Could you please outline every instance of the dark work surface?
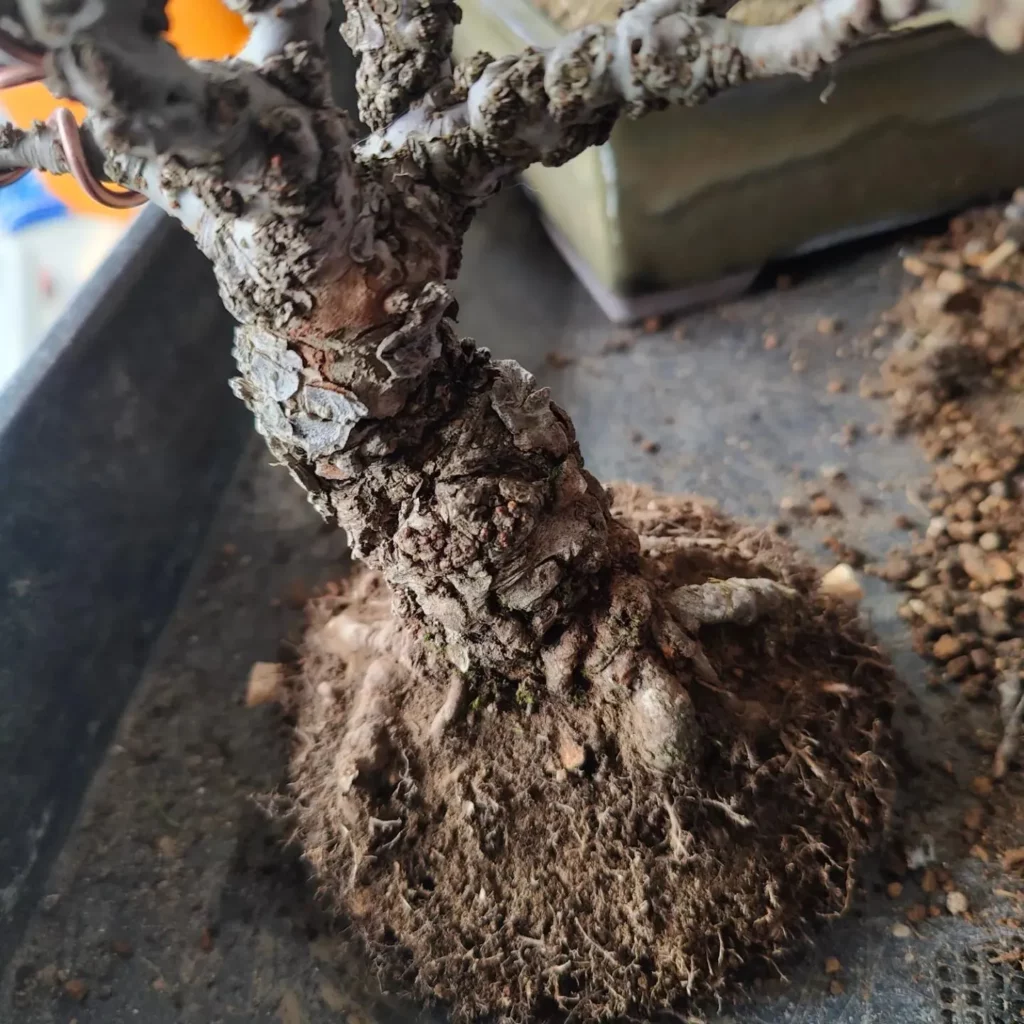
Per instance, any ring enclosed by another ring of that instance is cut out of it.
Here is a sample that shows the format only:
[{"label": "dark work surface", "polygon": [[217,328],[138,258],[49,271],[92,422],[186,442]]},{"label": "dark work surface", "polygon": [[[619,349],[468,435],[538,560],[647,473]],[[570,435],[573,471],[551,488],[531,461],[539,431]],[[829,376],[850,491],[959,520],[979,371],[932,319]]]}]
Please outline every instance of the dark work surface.
[{"label": "dark work surface", "polygon": [[5,963],[76,814],[81,797],[185,579],[248,431],[248,414],[229,392],[231,324],[218,299],[211,270],[186,236],[155,211],[146,211],[84,294],[0,398],[0,864],[0,963]]},{"label": "dark work surface", "polygon": [[[320,1024],[347,1019],[356,1024],[414,1019],[415,1009],[382,997],[379,984],[345,940],[344,926],[318,908],[314,885],[278,830],[262,817],[251,798],[281,785],[285,748],[275,712],[241,706],[250,663],[277,658],[279,640],[300,627],[303,590],[347,571],[343,536],[322,526],[298,489],[255,439],[225,495],[209,534],[54,868],[0,990],[0,1017],[35,1024]],[[575,419],[590,467],[604,479],[625,477],[677,492],[696,491],[717,497],[728,511],[766,524],[777,515],[778,501],[830,465],[845,467],[850,483],[836,498],[847,514],[826,528],[877,556],[901,538],[892,525],[896,512],[921,517],[912,492],[928,470],[912,443],[895,442],[863,430],[885,410],[857,396],[856,379],[875,361],[853,342],[867,336],[903,285],[896,243],[891,241],[804,264],[791,291],[767,291],[686,318],[664,330],[636,337],[609,327],[551,249],[520,190],[512,190],[482,216],[472,233],[459,292],[464,332],[534,369]],[[808,956],[793,965],[788,983],[717,1019],[738,1024],[1007,1024],[1024,1000],[1006,969],[989,965],[978,949],[1008,936],[945,915],[904,939],[890,933],[917,895],[913,882],[901,902],[888,900],[869,871],[852,917],[821,929]],[[968,780],[978,770],[978,756],[963,740],[975,723],[951,694],[927,687],[897,609],[897,597],[870,579],[864,609],[902,673],[901,720],[916,769],[908,782],[902,830],[912,843],[928,835],[983,921],[999,912],[992,869],[970,859],[959,831]],[[158,455],[162,473],[209,467],[210,452],[181,429],[174,449]],[[96,678],[129,682],[139,664],[100,647],[89,656]],[[39,603],[29,625],[40,648],[61,647],[64,620]],[[139,502],[110,512],[103,542],[146,521],[147,506]],[[844,994],[830,997],[821,963],[833,954],[842,960]],[[799,535],[809,553],[829,565],[820,544],[824,527]],[[815,326],[821,316],[837,316],[845,326],[834,336],[821,336]],[[855,444],[843,444],[842,427],[855,421],[863,428]],[[561,370],[545,364],[551,350],[570,360]],[[778,332],[778,348],[765,350],[763,333]],[[833,395],[826,384],[839,377],[848,388]],[[64,544],[70,560],[85,558],[80,547]],[[84,743],[95,754],[102,737]],[[638,437],[661,445],[646,451]]]},{"label": "dark work surface", "polygon": [[[0,393],[0,972],[5,966],[78,809],[83,794],[195,558],[250,431],[251,417],[230,393],[232,321],[219,301],[212,271],[186,235],[156,210],[145,210],[117,250],[18,375]],[[355,98],[352,56],[336,31],[327,43],[336,101],[354,110]]]}]

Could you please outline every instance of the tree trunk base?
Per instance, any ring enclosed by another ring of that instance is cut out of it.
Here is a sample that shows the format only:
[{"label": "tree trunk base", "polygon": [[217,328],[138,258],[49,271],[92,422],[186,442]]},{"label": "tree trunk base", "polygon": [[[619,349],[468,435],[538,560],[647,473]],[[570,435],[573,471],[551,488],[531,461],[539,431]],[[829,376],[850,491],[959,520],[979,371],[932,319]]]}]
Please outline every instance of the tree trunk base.
[{"label": "tree trunk base", "polygon": [[[292,771],[293,816],[300,840],[328,898],[356,923],[383,975],[420,998],[442,1001],[460,1021],[486,1014],[522,1021],[551,1009],[583,1020],[649,1015],[711,996],[785,954],[818,916],[843,912],[852,895],[855,862],[884,832],[893,793],[887,750],[892,672],[868,641],[853,611],[814,592],[816,576],[782,540],[731,521],[704,504],[625,486],[613,490],[615,514],[641,537],[640,580],[653,596],[652,622],[670,608],[682,645],[655,627],[641,636],[605,609],[604,657],[598,669],[581,654],[567,674],[539,664],[536,691],[454,671],[430,643],[390,617],[390,598],[380,578],[368,572],[351,579],[341,596],[314,601],[301,671],[289,682],[287,702],[295,723]],[[673,714],[679,719],[671,743],[658,738]]]}]

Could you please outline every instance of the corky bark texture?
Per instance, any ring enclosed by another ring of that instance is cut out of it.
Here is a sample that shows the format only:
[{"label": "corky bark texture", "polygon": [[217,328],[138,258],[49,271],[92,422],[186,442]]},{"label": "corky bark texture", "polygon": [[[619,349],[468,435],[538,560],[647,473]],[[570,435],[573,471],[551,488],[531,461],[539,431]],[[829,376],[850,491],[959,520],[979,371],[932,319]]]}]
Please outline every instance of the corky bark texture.
[{"label": "corky bark texture", "polygon": [[[614,515],[608,493],[586,472],[571,422],[526,371],[457,336],[448,281],[458,274],[462,240],[476,208],[516,172],[535,160],[556,164],[605,139],[615,120],[676,103],[697,103],[746,80],[787,72],[808,74],[865,35],[917,11],[920,0],[821,0],[784,25],[754,28],[702,15],[690,1],[633,2],[614,25],[580,29],[553,49],[495,60],[484,54],[453,68],[450,49],[459,8],[449,0],[355,0],[347,5],[346,38],[359,55],[360,112],[372,133],[362,141],[331,99],[322,45],[329,13],[325,0],[232,0],[253,28],[250,43],[234,61],[188,63],[160,37],[166,22],[158,0],[0,0],[8,53],[40,65],[52,90],[87,104],[81,142],[92,172],[146,196],[184,224],[213,263],[225,304],[237,320],[235,390],[254,413],[257,428],[324,517],[347,529],[355,553],[377,574],[310,634],[310,650],[342,660],[332,682],[306,674],[290,690],[296,716],[295,811],[310,857],[347,910],[365,883],[397,917],[387,925],[417,958],[416,989],[451,999],[462,1016],[487,1008],[525,1014],[547,988],[526,968],[511,1002],[498,997],[511,983],[504,975],[478,1007],[442,969],[437,985],[394,892],[362,877],[363,867],[402,880],[437,839],[425,823],[446,810],[466,764],[487,775],[488,738],[512,774],[518,759],[547,756],[517,742],[526,714],[541,709],[545,736],[566,729],[560,768],[592,780],[565,804],[600,811],[601,779],[614,779],[616,816],[640,788],[648,794],[615,848],[673,859],[666,892],[684,886],[691,840],[707,873],[743,829],[749,889],[715,966],[686,957],[622,975],[608,998],[587,997],[593,1015],[668,1006],[673,988],[715,987],[747,950],[773,957],[800,916],[845,903],[852,862],[886,820],[888,773],[882,757],[888,670],[876,663],[865,684],[858,629],[749,545],[735,549],[732,524],[677,529],[669,564],[657,549],[673,510],[657,505]],[[52,127],[0,133],[0,174],[30,165],[63,172],[70,160]],[[468,860],[493,857],[505,823],[544,787],[473,800],[478,829],[463,837]],[[778,635],[791,645],[813,634],[823,670],[772,679],[773,696],[757,697],[757,666]],[[1020,46],[1024,24],[1022,0],[958,0],[956,12],[1003,46]],[[548,987],[559,1005],[570,1006],[579,986],[612,983],[579,959],[609,955],[606,935],[563,951],[572,985]],[[769,885],[789,837],[806,833],[811,854],[791,901]],[[645,898],[630,901],[636,931],[619,942],[641,959],[668,956],[652,939],[658,921],[641,923]],[[677,941],[699,929],[726,935],[703,896]],[[777,841],[773,858],[759,856],[756,839],[769,808]],[[443,933],[459,899],[427,915]],[[515,903],[498,892],[477,927]],[[747,635],[752,657],[737,656],[726,641]],[[829,658],[828,630],[853,646]],[[703,818],[708,806],[724,815],[726,832]],[[474,716],[485,705],[497,716],[485,730]],[[597,848],[596,894],[608,865]]]}]

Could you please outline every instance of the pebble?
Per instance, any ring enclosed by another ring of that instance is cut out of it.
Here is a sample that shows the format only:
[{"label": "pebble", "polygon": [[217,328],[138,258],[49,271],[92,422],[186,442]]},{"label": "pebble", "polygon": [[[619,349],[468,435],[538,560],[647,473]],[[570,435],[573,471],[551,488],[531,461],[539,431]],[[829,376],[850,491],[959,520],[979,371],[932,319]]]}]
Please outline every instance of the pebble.
[{"label": "pebble", "polygon": [[993,552],[1000,549],[1003,544],[1002,538],[997,532],[990,531],[982,534],[978,540],[978,544],[985,552]]},{"label": "pebble", "polygon": [[967,912],[969,908],[969,903],[967,897],[961,892],[955,890],[947,894],[946,901],[946,905],[950,914],[955,915],[961,915]]},{"label": "pebble", "polygon": [[989,568],[989,564],[980,548],[971,544],[961,543],[958,549],[960,564],[969,577],[984,587],[990,586],[993,580]]},{"label": "pebble", "polygon": [[851,604],[859,603],[864,598],[864,592],[853,569],[847,563],[840,563],[822,577],[819,587],[820,592]]},{"label": "pebble", "polygon": [[936,287],[942,291],[952,294],[958,294],[966,290],[968,286],[967,278],[962,274],[956,271],[950,270],[944,270],[939,275],[936,281]]},{"label": "pebble", "polygon": [[560,736],[559,745],[559,755],[562,766],[569,771],[578,771],[584,765],[586,758],[586,749],[570,735],[564,733]]},{"label": "pebble", "polygon": [[811,503],[811,510],[814,515],[819,516],[829,516],[838,514],[838,508],[833,500],[826,495],[821,494],[813,496]]},{"label": "pebble", "polygon": [[836,956],[831,956],[826,958],[824,966],[824,970],[826,974],[835,974],[840,972],[842,968],[840,960]]},{"label": "pebble", "polygon": [[1010,591],[1004,587],[995,587],[982,594],[979,601],[987,608],[993,611],[1002,611],[1006,609],[1010,601],[1011,595]]},{"label": "pebble", "polygon": [[155,845],[158,853],[163,857],[167,859],[174,859],[178,857],[179,853],[178,846],[174,838],[168,835],[164,835],[157,838]]},{"label": "pebble", "polygon": [[88,984],[84,981],[80,979],[69,979],[64,986],[64,993],[71,999],[77,1002],[83,1001],[87,995],[89,990]]},{"label": "pebble", "polygon": [[992,579],[998,583],[1008,583],[1014,581],[1016,574],[1015,569],[1006,558],[998,557],[991,557],[988,561],[988,568]]},{"label": "pebble", "polygon": [[928,264],[923,260],[915,256],[906,256],[903,260],[903,269],[908,273],[917,277],[924,277],[928,274],[929,268]]},{"label": "pebble", "polygon": [[246,700],[246,706],[250,708],[274,702],[280,697],[284,681],[284,666],[278,663],[258,662],[251,667],[247,685]]},{"label": "pebble", "polygon": [[932,652],[935,658],[941,661],[948,661],[958,656],[963,652],[964,644],[962,640],[958,637],[947,634],[936,641],[932,648]]},{"label": "pebble", "polygon": [[910,938],[912,934],[911,928],[905,923],[900,922],[892,925],[891,929],[891,933],[895,938],[904,939]]},{"label": "pebble", "polygon": [[971,788],[974,793],[981,797],[986,797],[990,796],[993,790],[993,780],[984,776],[980,776],[973,779],[971,783]]}]

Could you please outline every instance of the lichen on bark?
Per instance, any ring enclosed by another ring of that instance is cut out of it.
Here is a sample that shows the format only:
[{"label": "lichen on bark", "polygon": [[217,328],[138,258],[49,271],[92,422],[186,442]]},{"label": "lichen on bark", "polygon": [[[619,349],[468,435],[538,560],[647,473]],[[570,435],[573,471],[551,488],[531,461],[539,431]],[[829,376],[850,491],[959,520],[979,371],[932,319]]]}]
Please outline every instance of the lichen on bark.
[{"label": "lichen on bark", "polygon": [[[268,445],[326,519],[343,527],[368,570],[337,599],[315,606],[304,662],[287,687],[295,726],[291,815],[329,896],[362,924],[371,952],[421,995],[447,1000],[460,1018],[495,1011],[520,1020],[547,1000],[582,1017],[655,1012],[720,988],[744,960],[779,957],[806,919],[848,903],[856,860],[885,827],[890,799],[887,736],[889,675],[848,611],[828,603],[791,550],[698,506],[625,491],[613,498],[586,470],[571,420],[525,370],[458,336],[450,289],[474,210],[529,162],[560,163],[606,138],[615,120],[676,103],[697,103],[757,76],[812,71],[867,34],[918,9],[920,0],[821,0],[781,26],[750,27],[703,15],[687,0],[638,0],[613,24],[579,29],[551,50],[452,65],[450,47],[459,7],[449,0],[351,0],[343,32],[359,56],[360,113],[372,132],[363,140],[332,100],[322,42],[329,9],[319,0],[231,0],[253,28],[250,42],[235,60],[187,63],[164,41],[160,0],[0,0],[0,25],[20,44],[43,52],[50,87],[90,107],[82,138],[94,173],[145,194],[190,231],[213,265],[225,304],[237,320],[235,387]],[[0,133],[0,172],[31,164],[60,172],[68,163],[51,131]],[[1024,16],[1020,0],[957,0],[956,10],[1001,45],[1020,45]]]}]

